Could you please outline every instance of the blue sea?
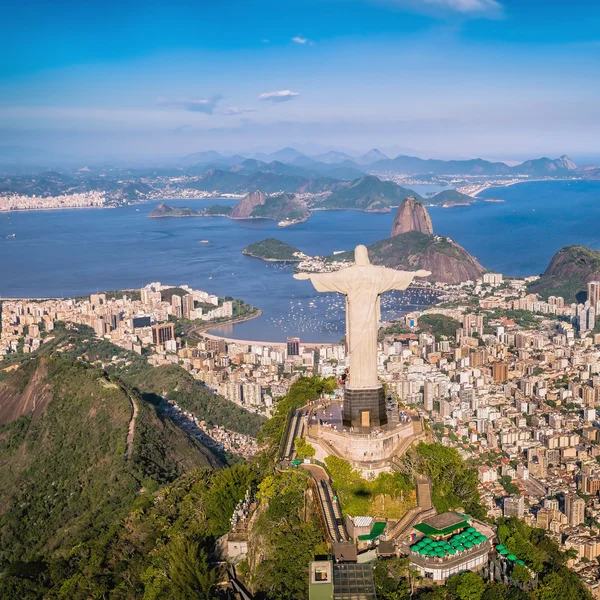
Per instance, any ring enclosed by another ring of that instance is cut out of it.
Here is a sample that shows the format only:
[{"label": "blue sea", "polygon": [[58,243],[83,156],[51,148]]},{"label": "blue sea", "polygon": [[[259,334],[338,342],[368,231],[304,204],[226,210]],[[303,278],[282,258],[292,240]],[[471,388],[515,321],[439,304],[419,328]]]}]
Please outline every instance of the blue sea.
[{"label": "blue sea", "polygon": [[[249,243],[274,236],[316,256],[372,243],[388,236],[395,213],[369,214],[352,211],[318,211],[305,223],[289,228],[279,228],[274,221],[233,221],[223,218],[148,219],[147,215],[158,202],[133,207],[100,210],[94,209],[0,213],[0,297],[66,297],[113,289],[138,288],[152,281],[188,285],[217,294],[242,298],[263,310],[262,317],[220,330],[231,337],[253,340],[284,340],[287,335],[298,335],[305,341],[338,341],[343,333],[343,304],[339,295],[317,294],[309,283],[292,279],[293,267],[260,261],[240,254]],[[476,204],[467,207],[429,208],[435,232],[449,236],[475,255],[485,267],[517,277],[543,272],[554,253],[565,244],[580,244],[600,249],[600,182],[557,181],[526,183],[486,190]],[[385,299],[386,316],[395,316],[409,309],[413,300],[394,292]],[[199,208],[215,200],[169,201],[170,204]],[[484,198],[503,199],[502,203],[485,203]]]}]

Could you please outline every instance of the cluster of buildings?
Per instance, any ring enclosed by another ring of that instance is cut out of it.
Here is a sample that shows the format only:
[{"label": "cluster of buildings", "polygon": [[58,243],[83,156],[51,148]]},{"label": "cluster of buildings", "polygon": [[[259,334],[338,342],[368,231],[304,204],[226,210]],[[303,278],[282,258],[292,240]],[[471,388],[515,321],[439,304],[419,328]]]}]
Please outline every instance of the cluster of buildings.
[{"label": "cluster of buildings", "polygon": [[81,208],[104,207],[107,205],[107,198],[105,192],[96,190],[85,192],[46,197],[35,195],[30,196],[17,194],[9,194],[0,196],[0,212],[22,210],[44,210],[70,208]]},{"label": "cluster of buildings", "polygon": [[39,348],[46,333],[52,331],[57,321],[86,325],[93,328],[98,338],[104,338],[118,346],[141,354],[143,346],[152,348],[154,354],[152,360],[159,363],[162,357],[171,352],[177,358],[176,353],[181,344],[176,338],[175,321],[182,319],[207,323],[233,318],[233,302],[185,285],[176,288],[156,282],[146,286],[139,291],[125,291],[118,295],[94,294],[83,299],[7,300],[2,303],[1,313],[0,356],[19,351],[27,353]]},{"label": "cluster of buildings", "polygon": [[[565,549],[576,548],[578,556],[570,562],[584,579],[596,580],[600,574],[596,558],[600,556],[600,426],[596,408],[600,402],[600,334],[594,332],[596,311],[600,308],[600,282],[588,283],[588,301],[584,304],[566,304],[563,298],[551,296],[546,303],[526,291],[526,281],[506,280],[499,274],[485,274],[482,280],[472,284],[463,306],[442,311],[461,322],[454,335],[447,337],[426,333],[389,336],[384,339],[380,357],[389,389],[394,390],[401,401],[417,408],[437,433],[443,444],[456,447],[477,468],[482,498],[490,517],[515,516],[544,529]],[[527,311],[539,316],[521,325],[501,314],[515,315],[514,310]],[[419,314],[405,317],[407,324],[416,325]]]}]

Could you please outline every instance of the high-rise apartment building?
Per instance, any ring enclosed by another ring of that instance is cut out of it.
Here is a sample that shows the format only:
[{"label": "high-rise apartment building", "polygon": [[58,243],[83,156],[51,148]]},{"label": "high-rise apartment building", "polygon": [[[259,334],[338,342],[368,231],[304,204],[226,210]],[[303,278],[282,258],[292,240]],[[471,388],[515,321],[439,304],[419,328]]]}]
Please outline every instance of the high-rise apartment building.
[{"label": "high-rise apartment building", "polygon": [[600,302],[600,281],[592,281],[587,284],[588,297],[587,299],[591,307],[598,311],[598,302]]},{"label": "high-rise apartment building", "polygon": [[577,495],[567,495],[565,498],[565,512],[569,525],[573,527],[583,523],[585,519],[585,501]]},{"label": "high-rise apartment building", "polygon": [[503,503],[503,513],[505,517],[517,517],[522,518],[524,514],[524,497],[520,495],[514,495],[516,496],[505,497]]},{"label": "high-rise apartment building", "polygon": [[434,406],[435,386],[434,382],[426,381],[423,388],[423,394],[424,408],[428,411],[432,411]]},{"label": "high-rise apartment building", "polygon": [[465,336],[470,337],[476,332],[483,335],[484,329],[483,315],[466,314],[463,317],[463,327]]},{"label": "high-rise apartment building", "polygon": [[195,306],[193,294],[185,294],[182,299],[182,314],[185,319],[191,319],[191,313],[194,309]]},{"label": "high-rise apartment building", "polygon": [[501,383],[505,382],[508,378],[508,365],[503,362],[498,362],[493,364],[492,369],[492,375],[496,383]]},{"label": "high-rise apartment building", "polygon": [[170,340],[175,340],[175,328],[174,323],[165,323],[163,324],[157,324],[152,326],[152,330],[153,342],[154,345],[161,345]]},{"label": "high-rise apartment building", "polygon": [[579,305],[577,310],[578,316],[579,332],[586,332],[595,329],[595,308],[592,306],[587,306],[587,302],[586,305]]},{"label": "high-rise apartment building", "polygon": [[173,310],[173,315],[178,318],[181,318],[183,315],[183,310],[182,297],[174,294],[171,299],[171,303]]},{"label": "high-rise apartment building", "polygon": [[300,356],[300,338],[294,337],[287,337],[287,356]]}]

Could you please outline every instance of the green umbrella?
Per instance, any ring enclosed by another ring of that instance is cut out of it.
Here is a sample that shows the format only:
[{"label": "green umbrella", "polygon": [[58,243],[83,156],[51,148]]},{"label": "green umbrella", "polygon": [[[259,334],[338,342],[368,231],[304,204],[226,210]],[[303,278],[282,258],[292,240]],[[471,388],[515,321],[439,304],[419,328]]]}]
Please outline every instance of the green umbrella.
[{"label": "green umbrella", "polygon": [[466,546],[460,545],[455,549],[460,552],[465,551],[465,547]]},{"label": "green umbrella", "polygon": [[509,552],[505,547],[504,549],[500,551],[500,554],[504,555],[502,556],[506,556],[510,553]]},{"label": "green umbrella", "polygon": [[509,554],[507,557],[508,560],[512,561],[516,561],[517,559],[517,557],[513,554]]},{"label": "green umbrella", "polygon": [[467,530],[468,533],[475,533],[477,530],[475,528],[471,527],[470,526]]},{"label": "green umbrella", "polygon": [[496,544],[496,550],[500,552],[506,549],[502,544],[498,544],[497,546]]},{"label": "green umbrella", "polygon": [[418,553],[422,555],[426,555],[428,551],[424,548],[420,548],[418,551]]},{"label": "green umbrella", "polygon": [[440,550],[436,552],[437,557],[443,557],[447,554],[442,550]]},{"label": "green umbrella", "polygon": [[523,566],[525,566],[525,562],[522,560],[519,559],[514,562],[517,564]]},{"label": "green umbrella", "polygon": [[448,550],[448,554],[452,555],[456,554],[457,550],[455,548],[451,548],[449,549]]},{"label": "green umbrella", "polygon": [[432,540],[429,538],[425,538],[421,540],[422,543],[428,546],[430,546],[432,544]]},{"label": "green umbrella", "polygon": [[473,547],[474,544],[470,541],[466,541],[464,544],[465,548],[469,549]]}]

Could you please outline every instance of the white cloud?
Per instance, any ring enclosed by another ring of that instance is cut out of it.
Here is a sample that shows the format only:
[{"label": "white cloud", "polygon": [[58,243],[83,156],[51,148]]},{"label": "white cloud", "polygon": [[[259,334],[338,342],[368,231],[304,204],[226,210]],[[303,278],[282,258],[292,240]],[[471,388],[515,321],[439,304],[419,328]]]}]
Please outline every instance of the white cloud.
[{"label": "white cloud", "polygon": [[222,99],[222,95],[215,95],[208,99],[170,99],[162,97],[157,99],[157,104],[164,107],[180,109],[192,112],[200,112],[206,114],[213,114],[217,106],[218,102]]},{"label": "white cloud", "polygon": [[310,39],[303,37],[300,36],[296,36],[291,39],[291,41],[297,44],[303,45],[312,43]]},{"label": "white cloud", "polygon": [[268,102],[279,103],[288,101],[292,100],[300,94],[289,90],[280,90],[276,91],[263,93],[259,95],[259,100]]}]

